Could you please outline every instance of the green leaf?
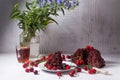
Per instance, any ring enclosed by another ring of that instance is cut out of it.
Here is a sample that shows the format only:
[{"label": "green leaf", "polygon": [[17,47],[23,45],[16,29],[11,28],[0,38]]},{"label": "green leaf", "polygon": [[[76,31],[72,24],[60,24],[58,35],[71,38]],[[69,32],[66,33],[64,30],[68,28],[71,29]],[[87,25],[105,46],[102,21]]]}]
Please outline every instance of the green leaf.
[{"label": "green leaf", "polygon": [[65,14],[64,9],[62,7],[61,10],[63,14],[64,16]]},{"label": "green leaf", "polygon": [[13,9],[10,15],[10,17],[14,19],[14,18],[20,14],[20,10],[18,10],[18,4],[15,4]]},{"label": "green leaf", "polygon": [[29,6],[30,6],[30,3],[26,2],[26,8],[29,10],[31,10]]},{"label": "green leaf", "polygon": [[56,22],[53,18],[49,17],[48,18],[48,19],[54,22],[58,25],[57,20]]},{"label": "green leaf", "polygon": [[32,8],[35,8],[37,3],[37,0],[34,0],[32,3]]},{"label": "green leaf", "polygon": [[16,11],[18,12],[15,12],[11,14],[11,18],[15,19],[19,19],[20,11]]},{"label": "green leaf", "polygon": [[18,10],[19,5],[17,4],[15,4],[13,10]]}]

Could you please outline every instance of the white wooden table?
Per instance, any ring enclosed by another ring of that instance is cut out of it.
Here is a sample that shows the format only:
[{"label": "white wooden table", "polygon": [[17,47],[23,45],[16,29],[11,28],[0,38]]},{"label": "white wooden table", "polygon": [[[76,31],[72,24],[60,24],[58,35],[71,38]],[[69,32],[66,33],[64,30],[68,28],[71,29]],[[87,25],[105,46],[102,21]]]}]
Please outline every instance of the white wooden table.
[{"label": "white wooden table", "polygon": [[6,54],[1,53],[0,56],[0,80],[120,80],[120,55],[116,54],[118,55],[115,54],[111,55],[101,55],[105,58],[106,64],[107,65],[103,68],[101,69],[104,69],[108,71],[109,71],[109,75],[97,74],[93,75],[87,74],[87,72],[82,71],[81,73],[77,73],[79,74],[75,76],[77,77],[70,77],[69,75],[65,74],[59,79],[55,74],[51,74],[43,71],[41,69],[39,75],[35,75],[32,73],[26,73],[23,68],[21,63],[18,63],[16,58],[16,54],[14,53],[15,54],[11,53],[6,53]]}]

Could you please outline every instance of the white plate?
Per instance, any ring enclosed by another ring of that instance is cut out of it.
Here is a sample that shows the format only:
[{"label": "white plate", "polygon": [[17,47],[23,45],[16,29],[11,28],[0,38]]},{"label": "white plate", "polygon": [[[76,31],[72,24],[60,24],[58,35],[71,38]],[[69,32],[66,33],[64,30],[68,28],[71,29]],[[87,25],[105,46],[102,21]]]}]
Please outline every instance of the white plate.
[{"label": "white plate", "polygon": [[[48,70],[45,66],[44,68],[44,64],[47,62],[43,62],[41,63],[37,66],[40,66],[38,67],[45,71],[50,72],[65,72],[70,71],[76,68],[74,67],[69,68],[71,69],[65,70]],[[75,64],[71,62],[65,61],[62,62],[71,66],[75,66]]]}]

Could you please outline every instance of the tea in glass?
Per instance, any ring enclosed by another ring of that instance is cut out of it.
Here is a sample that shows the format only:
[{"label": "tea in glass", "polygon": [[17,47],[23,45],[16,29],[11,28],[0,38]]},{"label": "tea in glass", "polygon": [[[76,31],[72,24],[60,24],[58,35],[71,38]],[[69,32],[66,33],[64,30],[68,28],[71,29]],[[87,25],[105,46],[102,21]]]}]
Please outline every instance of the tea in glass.
[{"label": "tea in glass", "polygon": [[20,45],[16,47],[16,53],[18,61],[18,62],[23,63],[24,63],[24,62],[29,60],[30,52],[30,47],[26,46],[20,46]]}]

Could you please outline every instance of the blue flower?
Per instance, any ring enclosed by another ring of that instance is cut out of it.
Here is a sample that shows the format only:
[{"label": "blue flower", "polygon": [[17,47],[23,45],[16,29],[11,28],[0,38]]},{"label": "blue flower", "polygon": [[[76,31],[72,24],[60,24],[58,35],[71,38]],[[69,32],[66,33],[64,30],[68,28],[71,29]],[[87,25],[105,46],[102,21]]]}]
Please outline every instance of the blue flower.
[{"label": "blue flower", "polygon": [[60,0],[61,3],[65,2],[63,1],[65,0]]},{"label": "blue flower", "polygon": [[[48,9],[52,9],[52,8],[56,9],[56,12],[58,8],[58,10],[62,8],[65,9],[69,9],[73,8],[73,10],[76,6],[80,5],[79,4],[78,0],[38,0],[40,7],[45,7],[45,6],[49,4],[50,6],[49,5],[50,8]],[[49,6],[47,6],[47,7],[48,7]]]},{"label": "blue flower", "polygon": [[42,4],[45,5],[47,1],[46,0],[42,0]]},{"label": "blue flower", "polygon": [[69,3],[66,8],[69,9],[70,9],[70,8],[72,4],[70,3]]},{"label": "blue flower", "polygon": [[51,0],[47,0],[47,4],[51,4]]},{"label": "blue flower", "polygon": [[61,4],[60,0],[56,0],[56,4],[59,6]]}]

